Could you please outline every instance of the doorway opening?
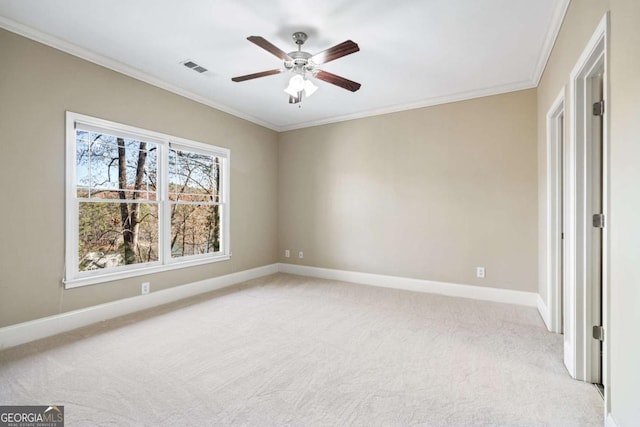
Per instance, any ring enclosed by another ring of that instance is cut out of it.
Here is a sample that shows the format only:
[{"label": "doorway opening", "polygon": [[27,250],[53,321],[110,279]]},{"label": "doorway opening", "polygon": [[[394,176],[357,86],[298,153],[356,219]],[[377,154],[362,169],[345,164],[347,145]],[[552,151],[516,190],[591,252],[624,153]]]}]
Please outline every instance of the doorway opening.
[{"label": "doorway opening", "polygon": [[600,385],[605,398],[605,410],[608,410],[608,392],[606,388],[608,373],[606,331],[608,320],[607,302],[608,288],[607,227],[608,167],[607,68],[606,41],[608,15],[605,15],[573,70],[570,79],[570,123],[567,129],[571,134],[567,146],[565,164],[565,179],[566,185],[563,223],[565,232],[563,265],[564,311],[563,315],[564,331],[564,362],[573,378]]},{"label": "doorway opening", "polygon": [[591,372],[590,381],[603,389],[602,370],[604,333],[603,328],[603,277],[602,273],[603,259],[603,231],[605,224],[603,209],[603,152],[604,102],[603,86],[604,82],[604,60],[602,60],[586,80],[586,106],[592,105],[591,113],[585,114],[585,123],[589,129],[585,132],[585,140],[587,152],[586,181],[587,196],[585,200],[586,204],[587,221],[591,216],[591,236],[587,233],[585,245],[591,259],[586,261],[590,266],[590,271],[587,271],[587,292],[591,292],[591,314],[592,336],[589,342],[591,349]]},{"label": "doorway opening", "polygon": [[547,246],[547,266],[546,277],[547,285],[548,329],[553,332],[564,333],[563,311],[563,262],[564,256],[563,239],[564,235],[563,224],[563,209],[565,194],[564,175],[565,145],[565,114],[564,91],[563,87],[547,114],[546,118],[547,134],[547,234],[546,238]]}]

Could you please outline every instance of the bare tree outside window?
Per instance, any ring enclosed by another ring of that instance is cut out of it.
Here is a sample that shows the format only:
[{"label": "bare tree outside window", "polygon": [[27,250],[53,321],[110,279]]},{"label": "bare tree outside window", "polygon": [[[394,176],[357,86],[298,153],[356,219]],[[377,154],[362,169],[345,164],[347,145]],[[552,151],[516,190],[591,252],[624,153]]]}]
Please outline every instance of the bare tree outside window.
[{"label": "bare tree outside window", "polygon": [[76,160],[77,194],[79,201],[79,271],[83,271],[156,261],[158,260],[158,209],[156,192],[157,188],[157,148],[155,144],[103,134],[76,130]]},{"label": "bare tree outside window", "polygon": [[225,148],[67,111],[66,142],[66,186],[65,287],[76,287],[230,259],[229,224],[229,192],[230,151]]},{"label": "bare tree outside window", "polygon": [[169,199],[171,203],[171,254],[173,258],[210,253],[220,251],[220,161],[218,157],[172,148],[169,152]]}]

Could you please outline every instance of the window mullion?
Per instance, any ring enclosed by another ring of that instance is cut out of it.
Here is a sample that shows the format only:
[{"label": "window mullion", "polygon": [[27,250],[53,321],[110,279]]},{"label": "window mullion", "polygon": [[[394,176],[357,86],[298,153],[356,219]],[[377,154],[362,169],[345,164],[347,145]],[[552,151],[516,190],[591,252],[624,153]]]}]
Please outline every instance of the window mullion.
[{"label": "window mullion", "polygon": [[[63,281],[68,288],[121,279],[138,275],[229,259],[229,182],[229,150],[73,113],[67,111],[66,132],[66,223],[65,273]],[[128,179],[125,189],[118,190],[119,184],[113,177],[114,170],[107,176],[114,160],[122,157],[122,151],[114,152],[121,138],[125,141],[127,168],[144,159],[148,167],[154,167],[147,172],[156,174],[155,198],[151,193],[151,175],[145,175],[145,180],[139,188]],[[123,203],[137,205],[141,221],[146,221],[141,236],[145,236],[144,244],[134,244],[137,258],[131,261],[127,237],[120,234],[121,212],[114,205]],[[220,163],[218,172],[219,188],[215,200],[200,200],[212,183],[205,173],[211,167],[211,161]],[[171,173],[178,173],[188,171],[190,179],[183,190],[187,200],[171,202],[171,182],[181,183],[182,178],[172,177]],[[178,207],[176,227],[180,227],[176,258],[171,247],[172,227],[171,211],[174,206]],[[185,152],[183,161],[190,163],[176,165],[177,170],[170,169],[173,154],[170,143],[174,138],[179,144],[174,147]],[[146,142],[146,156],[141,157],[139,144],[140,140]],[[116,191],[128,192],[127,200],[120,200]],[[77,159],[80,148],[89,158]],[[121,252],[123,238],[125,242],[124,261]],[[92,146],[92,141],[101,145],[98,149]],[[92,157],[95,148],[96,164]],[[154,241],[157,235],[157,249]]]}]

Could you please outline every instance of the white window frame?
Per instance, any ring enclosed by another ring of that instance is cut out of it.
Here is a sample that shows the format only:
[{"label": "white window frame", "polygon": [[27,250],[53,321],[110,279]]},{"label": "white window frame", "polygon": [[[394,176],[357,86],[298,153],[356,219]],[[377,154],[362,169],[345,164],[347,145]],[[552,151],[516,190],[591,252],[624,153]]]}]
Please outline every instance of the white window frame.
[{"label": "white window frame", "polygon": [[[97,118],[68,111],[66,111],[66,158],[65,175],[66,212],[65,237],[65,273],[63,281],[67,289],[193,266],[222,261],[230,260],[230,150],[224,148]],[[83,128],[97,129],[119,136],[132,137],[156,144],[158,148],[158,188],[157,192],[159,233],[158,246],[158,261],[117,267],[107,270],[79,271],[78,247],[79,243],[78,228],[79,204],[76,188],[76,129],[78,125]],[[167,181],[168,171],[168,152],[172,145],[188,150],[192,149],[197,152],[219,157],[221,161],[221,182],[222,197],[220,201],[220,251],[215,253],[192,255],[173,259],[168,243],[171,239],[170,210]]]}]

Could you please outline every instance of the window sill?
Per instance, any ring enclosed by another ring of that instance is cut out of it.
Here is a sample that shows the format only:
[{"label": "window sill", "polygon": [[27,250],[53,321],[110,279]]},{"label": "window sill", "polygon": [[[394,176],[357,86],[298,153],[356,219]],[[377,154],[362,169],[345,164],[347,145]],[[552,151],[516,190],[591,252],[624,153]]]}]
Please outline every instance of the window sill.
[{"label": "window sill", "polygon": [[63,280],[65,289],[69,289],[79,287],[140,276],[145,275],[169,271],[184,268],[218,262],[230,260],[230,255],[220,255],[215,257],[205,257],[182,261],[178,261],[163,265],[154,265],[137,268],[132,270],[116,271],[110,273],[98,274],[94,274]]}]

